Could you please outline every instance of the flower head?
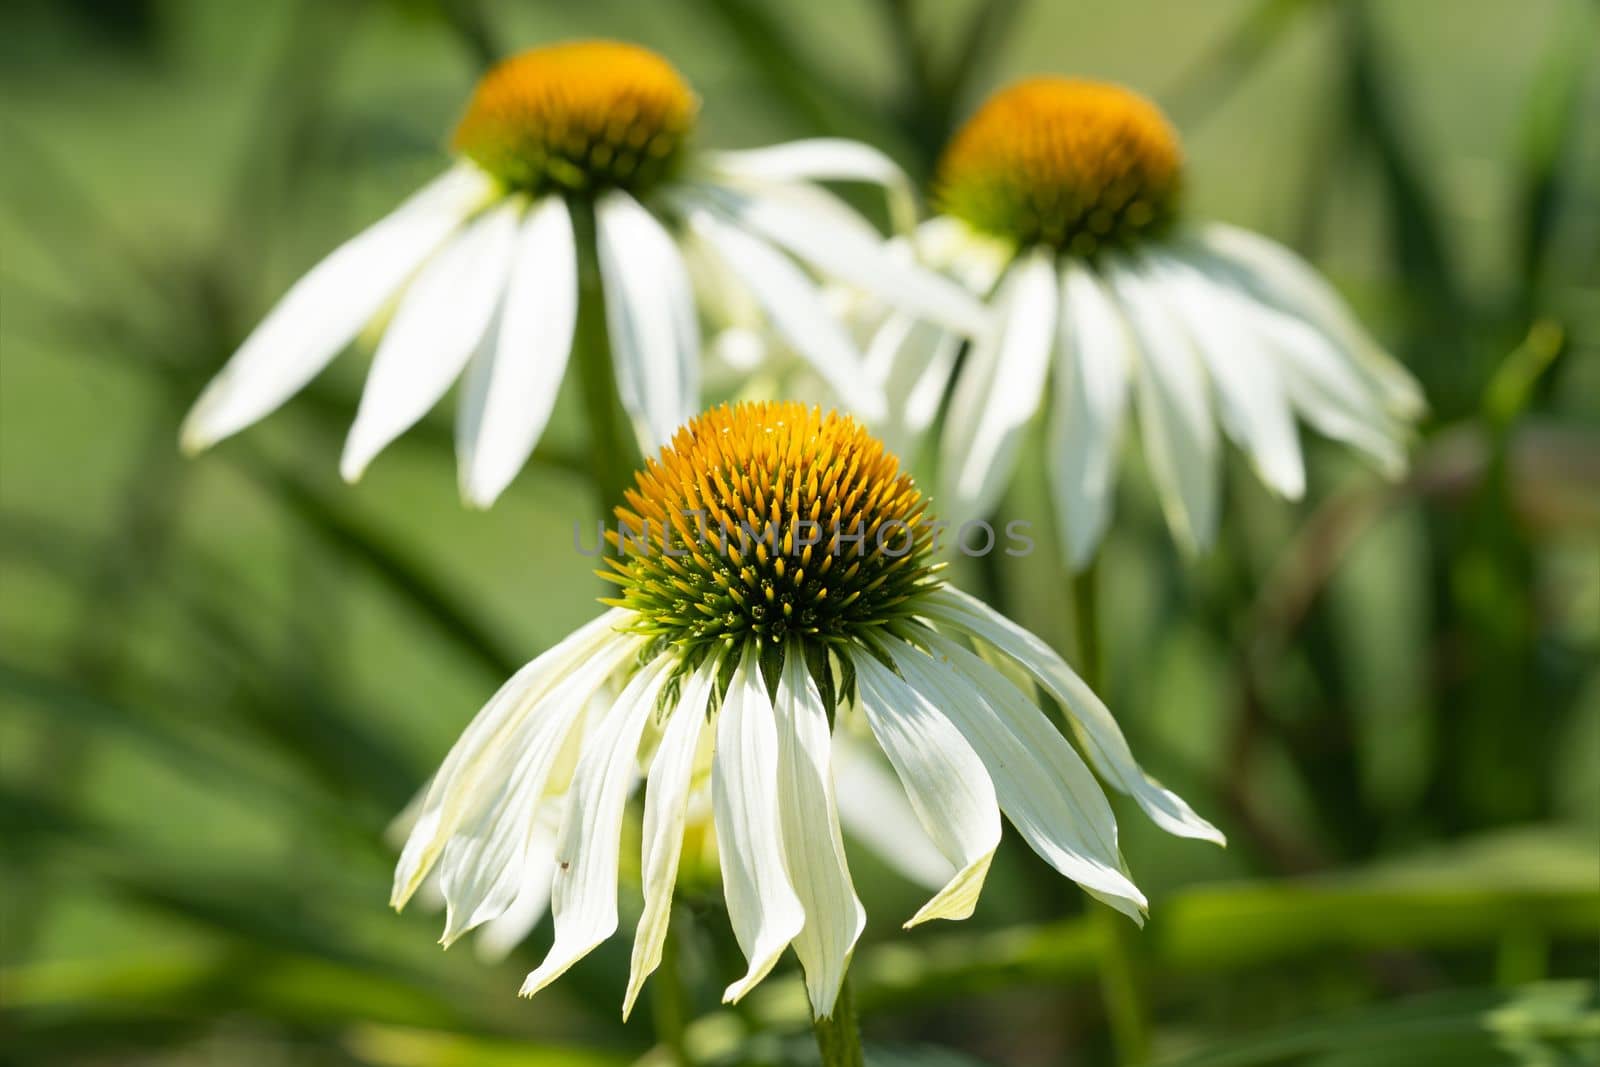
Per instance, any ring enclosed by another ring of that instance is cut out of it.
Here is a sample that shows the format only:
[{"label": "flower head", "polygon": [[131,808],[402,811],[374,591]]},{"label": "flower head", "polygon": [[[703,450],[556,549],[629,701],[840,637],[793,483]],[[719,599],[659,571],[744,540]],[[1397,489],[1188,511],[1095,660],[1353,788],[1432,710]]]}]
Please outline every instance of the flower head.
[{"label": "flower head", "polygon": [[698,111],[698,100],[679,72],[661,55],[635,45],[610,41],[583,41],[535,48],[499,63],[482,78],[453,137],[452,147],[508,186],[531,193],[619,188],[638,194],[656,185],[678,165]]},{"label": "flower head", "polygon": [[1057,77],[1039,77],[1021,81],[993,95],[952,138],[940,162],[934,186],[940,209],[980,230],[1023,245],[1040,244],[1086,257],[1105,247],[1124,246],[1169,224],[1175,215],[1182,177],[1182,153],[1178,137],[1159,109],[1142,96],[1116,85]]},{"label": "flower head", "polygon": [[[185,450],[201,450],[267,415],[305,385],[372,322],[387,318],[340,466],[346,480],[358,480],[379,452],[433,408],[458,379],[463,379],[457,437],[461,495],[473,506],[489,506],[520,471],[548,423],[572,351],[580,303],[603,296],[608,353],[585,350],[578,358],[611,358],[618,394],[647,455],[700,407],[700,315],[735,287],[852,408],[872,416],[887,407],[885,397],[858,373],[862,355],[825,306],[814,273],[859,284],[904,309],[970,335],[984,330],[988,317],[977,300],[945,279],[884,253],[878,233],[815,180],[868,181],[888,189],[901,219],[908,213],[905,177],[889,159],[863,144],[819,139],[742,152],[707,152],[688,143],[699,102],[667,60],[639,46],[593,40],[534,49],[497,65],[481,81],[454,136],[457,164],[391,214],[337,249],[297,282],[248,337],[198,400],[182,428]],[[580,293],[579,260],[598,260],[601,292]]]},{"label": "flower head", "polygon": [[610,603],[634,612],[640,632],[658,634],[681,646],[734,645],[749,640],[780,645],[791,636],[827,645],[859,639],[915,611],[915,595],[932,582],[930,526],[925,498],[894,456],[856,420],[792,403],[758,403],[715,409],[689,422],[638,478],[609,540],[623,555],[607,559],[622,594]]},{"label": "flower head", "polygon": [[[834,771],[835,729],[855,724],[880,745],[943,867],[941,888],[907,923],[971,915],[999,840],[1002,812],[1048,864],[1112,906],[1139,920],[1147,904],[1120,860],[1115,817],[1087,763],[1173,834],[1221,841],[1217,831],[1139,768],[1108,710],[1040,639],[941,582],[926,564],[926,503],[893,458],[853,420],[790,403],[723,407],[694,419],[641,474],[620,519],[617,605],[523,669],[500,690],[461,736],[411,815],[411,830],[396,872],[394,903],[402,906],[434,868],[447,907],[446,940],[502,916],[539,884],[548,885],[555,943],[522,989],[533,995],[616,930],[621,825],[627,796],[642,773],[645,779],[642,851],[643,901],[624,1013],[659,962],[695,781],[708,763],[711,812],[728,914],[749,968],[724,994],[735,1001],[766,975],[791,945],[801,964],[815,1015],[829,1016],[863,921],[840,831],[840,802]],[[998,662],[1026,672],[1068,715],[1080,753]],[[831,536],[858,521],[864,531],[904,523],[912,536],[845,542]],[[752,520],[781,527],[760,547],[731,530]],[[548,853],[530,844],[553,811],[559,829]],[[786,520],[824,524],[819,541],[780,529]],[[707,523],[678,522],[672,511],[706,514]]]}]

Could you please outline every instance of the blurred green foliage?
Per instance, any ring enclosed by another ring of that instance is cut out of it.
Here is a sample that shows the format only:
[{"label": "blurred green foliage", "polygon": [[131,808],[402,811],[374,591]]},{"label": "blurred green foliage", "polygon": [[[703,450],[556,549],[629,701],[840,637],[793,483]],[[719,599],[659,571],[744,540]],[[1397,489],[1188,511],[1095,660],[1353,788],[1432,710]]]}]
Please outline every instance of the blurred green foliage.
[{"label": "blurred green foliage", "polygon": [[[403,438],[358,489],[337,484],[334,459],[361,377],[352,355],[265,425],[193,463],[176,455],[176,423],[200,386],[296,273],[441,166],[443,136],[482,64],[509,49],[561,37],[609,35],[660,48],[705,97],[705,141],[731,146],[834,133],[875,141],[924,178],[953,123],[1003,78],[1043,70],[1111,77],[1149,92],[1175,116],[1191,152],[1193,210],[1275,234],[1317,261],[1422,380],[1434,407],[1404,483],[1384,485],[1330,447],[1315,447],[1308,502],[1275,502],[1234,464],[1221,547],[1197,565],[1174,557],[1147,493],[1129,488],[1104,568],[1108,697],[1147,763],[1229,831],[1226,854],[1172,841],[1129,817],[1124,849],[1154,905],[1148,931],[1132,940],[1156,1058],[1189,1065],[1600,1062],[1600,670],[1600,18],[1587,0],[1131,2],[883,0],[532,3],[423,0],[235,5],[150,0],[131,4],[16,2],[0,13],[4,209],[0,214],[0,808],[5,872],[0,1061],[21,1064],[601,1065],[664,1061],[647,1014],[617,1022],[627,946],[612,943],[531,1003],[513,996],[548,929],[502,965],[436,949],[434,916],[388,913],[385,827],[501,677],[592,613],[597,584],[570,550],[572,522],[592,516],[576,403],[567,402],[536,462],[491,514],[458,507],[445,413]],[[1004,848],[978,914],[963,926],[900,932],[917,893],[864,854],[855,863],[871,918],[855,969],[874,1064],[1104,1063],[1112,1051],[1096,983],[1104,930],[1024,848]],[[799,980],[780,973],[736,1010],[716,1006],[728,942],[709,902],[690,897],[691,1050],[708,1063],[813,1063]],[[1068,648],[1067,581],[1043,552],[986,580],[1021,620]],[[1045,525],[1038,479],[1016,488],[1007,510]]]}]

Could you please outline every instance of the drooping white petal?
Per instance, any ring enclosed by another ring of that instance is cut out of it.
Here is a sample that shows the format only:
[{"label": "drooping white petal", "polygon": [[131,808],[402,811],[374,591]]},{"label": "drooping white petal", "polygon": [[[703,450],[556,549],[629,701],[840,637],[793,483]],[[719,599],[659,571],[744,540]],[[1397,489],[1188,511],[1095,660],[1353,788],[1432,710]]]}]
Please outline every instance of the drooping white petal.
[{"label": "drooping white petal", "polygon": [[1122,309],[1137,344],[1139,422],[1147,462],[1158,490],[1168,522],[1182,546],[1195,551],[1206,549],[1214,538],[1218,516],[1220,445],[1209,402],[1209,386],[1193,345],[1162,303],[1153,281],[1123,257],[1111,262],[1105,276]]},{"label": "drooping white petal", "polygon": [[887,405],[881,391],[869,385],[862,372],[862,358],[854,343],[827,309],[815,286],[795,264],[760,240],[722,220],[706,208],[691,208],[685,216],[691,229],[756,298],[786,342],[822,376],[851,410],[870,423],[882,419]]},{"label": "drooping white petal", "polygon": [[[883,245],[885,254],[892,256],[905,265],[913,261],[910,251],[892,238],[886,241],[875,226],[844,199],[821,186],[806,184],[763,185],[759,191],[764,201],[774,209],[814,219],[821,218],[830,229],[849,231],[854,241]],[[714,209],[719,201],[719,194],[713,189],[702,188],[697,191]],[[869,291],[856,289],[854,293],[878,300],[878,295]]]},{"label": "drooping white petal", "polygon": [[253,331],[202,394],[184,422],[181,439],[184,450],[193,454],[268,415],[319,373],[347,345],[460,223],[493,193],[493,181],[475,166],[462,164],[433,181],[390,214],[332,252],[295,283]]},{"label": "drooping white petal", "polygon": [[1195,813],[1183,799],[1158,783],[1139,767],[1116,721],[1100,699],[1046,642],[971,596],[946,585],[923,597],[921,614],[937,624],[951,628],[992,645],[1024,667],[1066,710],[1076,737],[1098,773],[1115,788],[1133,797],[1157,825],[1175,835],[1226,843],[1221,832]]},{"label": "drooping white petal", "polygon": [[1245,273],[1256,293],[1285,312],[1307,321],[1332,339],[1378,385],[1389,413],[1403,420],[1416,420],[1426,411],[1426,402],[1419,384],[1404,366],[1387,354],[1349,310],[1340,296],[1311,266],[1291,250],[1260,235],[1227,224],[1211,223],[1197,230],[1192,238],[1200,247]]},{"label": "drooping white petal", "polygon": [[956,643],[929,631],[925,632],[932,657],[903,643],[889,645],[896,664],[910,684],[941,708],[977,752],[991,775],[1000,807],[1030,846],[1050,865],[1116,909],[1142,923],[1148,900],[1123,871],[1114,813],[1088,767],[1039,708],[987,663]]},{"label": "drooping white petal", "polygon": [[623,1020],[628,1018],[645,981],[660,964],[669,926],[671,907],[684,837],[690,788],[709,702],[721,662],[721,656],[709,656],[683,684],[680,697],[669,718],[648,774],[645,796],[641,870],[644,904],[634,941],[628,986],[622,1009]]},{"label": "drooping white petal", "polygon": [[626,614],[622,609],[612,609],[591,621],[517,671],[482,708],[450,750],[425,792],[406,810],[412,821],[395,874],[391,903],[396,908],[403,907],[434,863],[443,844],[456,830],[466,811],[492,783],[489,774],[499,758],[511,750],[510,741],[533,707],[582,664],[609,660],[615,653],[608,648],[633,644],[616,633]]},{"label": "drooping white petal", "polygon": [[522,468],[546,426],[554,406],[569,358],[577,309],[576,251],[570,216],[562,197],[548,196],[539,201],[522,224],[516,242],[504,299],[469,368],[462,393],[457,429],[460,490],[465,501],[477,507],[489,507]]},{"label": "drooping white petal", "polygon": [[764,357],[768,344],[766,337],[767,316],[761,303],[732,266],[687,222],[677,236],[689,275],[695,301],[710,334],[709,347],[720,347],[723,343],[721,335],[732,331],[753,337],[754,356],[743,361],[735,360],[735,366],[752,366]]},{"label": "drooping white petal", "polygon": [[979,301],[960,285],[911,261],[889,254],[882,241],[866,237],[857,227],[840,225],[831,213],[796,211],[794,201],[730,187],[701,187],[696,198],[742,228],[765,237],[828,276],[873,293],[895,307],[969,336],[976,337],[989,329],[989,316]]},{"label": "drooping white petal", "polygon": [[1042,395],[1055,335],[1058,293],[1054,266],[1049,252],[1037,249],[1018,262],[1002,279],[996,298],[997,316],[995,327],[975,342],[954,390],[942,443],[942,512],[954,523],[988,516],[1008,483],[1025,426],[1037,411]]},{"label": "drooping white petal", "polygon": [[529,709],[498,749],[490,753],[476,796],[470,798],[460,824],[445,843],[439,857],[440,887],[447,909],[443,943],[447,945],[472,928],[502,915],[520,893],[526,880],[527,854],[534,824],[554,768],[584,718],[593,718],[590,699],[639,644],[637,639],[617,641],[596,653]]},{"label": "drooping white petal", "polygon": [[1308,423],[1322,433],[1366,452],[1389,477],[1397,477],[1406,469],[1405,431],[1383,407],[1380,398],[1351,362],[1327,337],[1301,320],[1272,307],[1247,298],[1241,301],[1246,319],[1259,340],[1276,358],[1286,393]]},{"label": "drooping white petal", "polygon": [[785,862],[777,794],[778,739],[773,710],[759,666],[759,654],[751,643],[745,647],[718,715],[712,786],[716,840],[722,870],[725,899],[735,936],[750,965],[746,975],[725,989],[724,1002],[737,1002],[768,973],[805,924],[805,913],[789,879]]},{"label": "drooping white petal", "polygon": [[909,802],[899,780],[876,753],[868,750],[869,742],[841,729],[836,732],[832,749],[834,779],[841,826],[847,836],[865,846],[885,864],[915,884],[934,891],[944,886],[956,871],[930,839]]},{"label": "drooping white petal", "polygon": [[1072,569],[1081,569],[1092,560],[1112,512],[1128,403],[1128,393],[1135,355],[1128,328],[1114,301],[1086,265],[1070,260],[1063,269],[1060,315],[1060,349],[1055,365],[1055,402],[1051,415],[1049,462],[1055,486],[1058,526],[1065,539],[1065,553]]},{"label": "drooping white petal", "polygon": [[528,843],[521,886],[515,898],[502,914],[479,927],[473,943],[476,958],[488,963],[500,962],[522,943],[548,910],[555,862],[555,851],[560,822],[560,812],[565,808],[565,796],[548,797],[541,802]]},{"label": "drooping white petal", "polygon": [[955,876],[905,924],[909,927],[934,918],[963,919],[972,914],[1000,838],[1001,828],[994,787],[982,761],[952,723],[937,708],[867,652],[853,656],[861,704],[873,733],[897,772],[913,808],[929,837],[957,870]]},{"label": "drooping white petal", "polygon": [[584,739],[582,752],[568,794],[568,803],[557,842],[551,904],[555,931],[553,945],[543,961],[525,980],[519,995],[532,996],[616,931],[618,923],[618,867],[622,818],[634,780],[641,736],[674,664],[670,656],[659,656],[636,672],[609,710]]},{"label": "drooping white petal", "polygon": [[470,224],[425,266],[405,294],[376,352],[341,462],[341,475],[348,481],[356,481],[379,451],[423,416],[448,391],[484,335],[502,297],[514,250],[521,202],[509,199]]},{"label": "drooping white petal", "polygon": [[757,149],[708,153],[707,161],[713,170],[738,179],[772,182],[830,180],[868,182],[882,186],[887,192],[893,226],[899,232],[908,232],[916,226],[916,200],[910,180],[902,169],[880,150],[860,142],[837,138],[815,138],[795,141]]},{"label": "drooping white petal", "polygon": [[657,220],[627,193],[616,189],[600,198],[596,208],[599,260],[606,297],[606,316],[621,398],[638,426],[641,442],[648,454],[666,444],[679,426],[698,410],[700,340],[687,269],[672,238]]},{"label": "drooping white petal", "polygon": [[790,880],[804,910],[805,924],[792,943],[803,970],[814,1018],[830,1018],[856,941],[865,925],[865,912],[855,892],[845,856],[831,768],[829,724],[821,695],[806,667],[801,647],[793,644],[787,649],[774,703],[779,755],[777,786],[785,857]]},{"label": "drooping white petal", "polygon": [[[1332,291],[1285,249],[1241,231],[1222,231],[1227,240],[1208,230],[1205,239],[1190,239],[1182,244],[1191,263],[1207,274],[1215,286],[1237,292],[1239,312],[1257,341],[1274,358],[1287,396],[1307,422],[1324,434],[1367,452],[1392,477],[1404,471],[1406,431],[1398,420],[1420,413],[1420,392],[1410,401],[1390,395],[1384,376],[1410,378],[1378,350],[1342,308]],[[1283,291],[1277,278],[1260,273],[1270,264],[1283,265],[1287,276],[1293,274],[1284,257],[1300,271],[1299,279]]]},{"label": "drooping white petal", "polygon": [[963,341],[962,336],[900,312],[888,314],[871,338],[866,353],[866,363],[873,380],[881,383],[885,396],[893,398],[888,416],[879,433],[887,446],[908,461],[918,441],[937,416]]},{"label": "drooping white petal", "polygon": [[1157,280],[1156,290],[1187,333],[1208,370],[1218,396],[1224,427],[1249,457],[1265,484],[1287,498],[1298,499],[1304,492],[1305,472],[1294,418],[1277,365],[1250,330],[1248,300],[1236,289],[1212,283],[1202,271],[1176,256],[1158,251],[1143,256],[1146,271]]},{"label": "drooping white petal", "polygon": [[917,320],[912,316],[898,312],[886,311],[875,302],[856,308],[858,337],[863,326],[866,334],[863,371],[870,379],[881,384],[887,383]]}]

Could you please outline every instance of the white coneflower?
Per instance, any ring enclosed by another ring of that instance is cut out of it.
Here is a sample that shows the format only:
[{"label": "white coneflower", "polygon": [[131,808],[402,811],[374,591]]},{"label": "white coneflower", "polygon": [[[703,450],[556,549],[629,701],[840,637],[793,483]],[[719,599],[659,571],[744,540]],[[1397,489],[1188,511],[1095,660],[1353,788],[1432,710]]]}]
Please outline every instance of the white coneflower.
[{"label": "white coneflower", "polygon": [[878,291],[895,304],[962,331],[979,332],[987,320],[979,302],[946,280],[885,257],[869,227],[840,224],[849,209],[810,181],[817,179],[865,180],[887,186],[898,221],[908,225],[910,208],[904,177],[886,156],[860,143],[817,139],[744,152],[703,153],[690,144],[699,102],[677,71],[658,54],[629,44],[595,41],[536,48],[499,64],[482,79],[453,139],[460,162],[388,216],[329,255],[290,289],[201,396],[182,429],[185,449],[200,450],[270,414],[393,304],[340,465],[346,479],[357,479],[380,450],[424,415],[465,370],[457,433],[462,495],[477,506],[491,504],[524,464],[548,421],[572,346],[579,294],[578,248],[591,214],[618,390],[643,443],[653,450],[698,408],[698,299],[679,244],[691,241],[750,293],[777,332],[855,407],[880,414],[885,398],[862,382],[855,345],[824,310],[812,278],[790,255],[824,274]]},{"label": "white coneflower", "polygon": [[[741,997],[793,946],[817,1017],[829,1017],[865,916],[850,877],[840,831],[829,720],[859,713],[889,760],[921,824],[955,873],[910,922],[970,915],[1000,839],[1002,811],[1039,855],[1092,894],[1138,920],[1147,902],[1124,870],[1112,809],[1084,759],[994,659],[1025,673],[1063,707],[1087,759],[1111,786],[1132,796],[1159,825],[1176,834],[1221,841],[1217,831],[1140,769],[1106,707],[1042,640],[940,581],[930,563],[932,528],[924,498],[893,456],[855,420],[788,402],[718,408],[695,419],[640,473],[610,537],[620,553],[607,559],[620,592],[612,608],[518,672],[482,710],[447,757],[420,803],[397,869],[393,902],[402,906],[434,868],[448,910],[445,941],[503,914],[550,865],[554,946],[522,987],[531,996],[617,930],[620,831],[627,798],[644,770],[643,899],[624,1014],[660,960],[695,771],[709,753],[714,830],[728,913],[750,967],[724,994]],[[552,855],[530,848],[542,810],[556,796],[562,809]],[[557,769],[575,754],[570,779]]]},{"label": "white coneflower", "polygon": [[[953,138],[938,167],[934,190],[941,214],[923,225],[915,241],[922,258],[990,299],[997,314],[991,334],[974,344],[954,386],[941,440],[941,508],[954,520],[984,515],[994,507],[1012,474],[1024,430],[1041,408],[1048,408],[1050,472],[1067,555],[1076,568],[1089,563],[1110,518],[1129,405],[1137,406],[1144,453],[1172,530],[1188,548],[1206,548],[1216,532],[1222,433],[1243,449],[1268,487],[1291,499],[1303,494],[1305,474],[1294,417],[1367,453],[1390,475],[1403,468],[1407,425],[1424,409],[1419,387],[1358,325],[1334,291],[1291,251],[1240,228],[1181,220],[1182,157],[1177,136],[1155,105],[1124,88],[1086,81],[1041,76],[995,93]],[[942,395],[960,341],[898,313],[886,315],[869,349],[869,363],[891,396]],[[920,431],[933,420],[924,403],[894,420]]]}]

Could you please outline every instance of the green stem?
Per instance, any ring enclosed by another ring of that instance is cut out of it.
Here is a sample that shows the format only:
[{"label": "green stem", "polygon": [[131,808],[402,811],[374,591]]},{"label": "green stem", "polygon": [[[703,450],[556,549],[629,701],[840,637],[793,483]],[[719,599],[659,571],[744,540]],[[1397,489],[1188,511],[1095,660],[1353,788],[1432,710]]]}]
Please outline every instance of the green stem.
[{"label": "green stem", "polygon": [[864,1059],[851,984],[847,975],[842,983],[832,1017],[814,1020],[813,1028],[819,1051],[822,1067],[864,1067]]},{"label": "green stem", "polygon": [[1149,1025],[1130,939],[1135,932],[1128,919],[1108,906],[1096,903],[1090,906],[1101,937],[1100,983],[1118,1064],[1130,1067],[1149,1062]]},{"label": "green stem", "polygon": [[1094,559],[1085,569],[1073,576],[1072,583],[1074,618],[1074,639],[1077,645],[1078,659],[1077,667],[1085,682],[1102,697],[1103,668],[1098,609],[1098,559]]},{"label": "green stem", "polygon": [[688,998],[681,962],[680,947],[683,931],[682,924],[690,920],[687,914],[679,909],[672,917],[663,947],[661,961],[651,986],[653,1019],[659,1041],[669,1052],[676,1067],[694,1067],[686,1042]]},{"label": "green stem", "polygon": [[573,351],[590,436],[591,474],[601,515],[607,518],[633,481],[633,472],[643,464],[627,417],[620,406],[606,320],[605,298],[599,266],[593,203],[578,197],[569,201],[578,256],[579,299]]},{"label": "green stem", "polygon": [[[1131,939],[1133,931],[1124,916],[1107,906],[1095,903],[1090,909],[1100,938],[1100,984],[1118,1062],[1125,1067],[1146,1063],[1149,1057],[1149,1026]],[[1097,559],[1072,578],[1074,620],[1079,669],[1086,683],[1103,697],[1104,659],[1099,616],[1099,567]]]}]

